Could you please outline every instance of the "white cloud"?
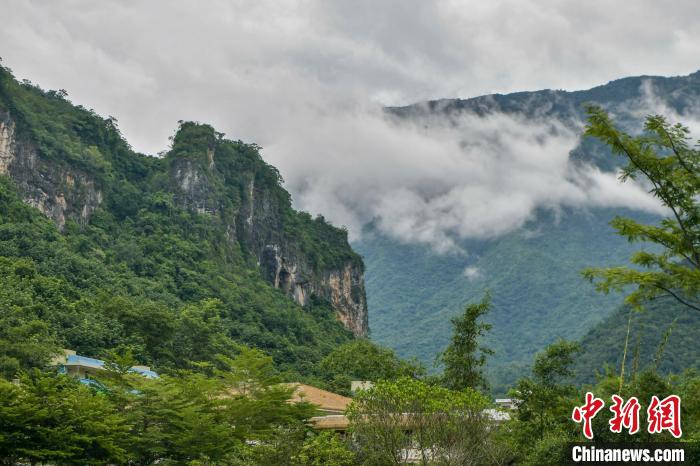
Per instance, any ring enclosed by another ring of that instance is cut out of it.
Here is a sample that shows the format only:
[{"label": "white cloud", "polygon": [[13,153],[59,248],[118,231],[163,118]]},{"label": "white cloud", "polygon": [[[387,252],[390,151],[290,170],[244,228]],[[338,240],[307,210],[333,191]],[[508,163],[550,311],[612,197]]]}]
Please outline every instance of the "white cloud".
[{"label": "white cloud", "polygon": [[[651,79],[643,79],[640,88],[640,96],[610,107],[610,111],[613,117],[621,116],[631,123],[630,131],[641,132],[646,117],[651,114],[663,115],[669,123],[674,124],[680,122],[690,130],[690,137],[695,140],[700,139],[700,99],[686,95],[682,97],[686,111],[679,112],[664,99],[659,93]],[[671,94],[682,92],[682,89],[675,89]]]},{"label": "white cloud", "polygon": [[403,241],[428,243],[438,251],[454,249],[461,238],[494,236],[521,226],[537,208],[557,208],[561,206],[625,206],[658,209],[640,187],[618,184],[615,175],[570,163],[567,155],[578,135],[549,121],[523,121],[497,114],[483,119],[466,115],[456,126],[439,125],[429,132],[416,127],[397,126],[383,117],[379,104],[404,104],[425,99],[544,88],[585,88],[628,74],[685,74],[695,70],[700,52],[700,5],[691,0],[680,0],[671,8],[652,0],[640,1],[620,15],[610,10],[609,1],[512,0],[482,1],[364,0],[353,2],[324,0],[151,1],[96,2],[85,0],[54,2],[1,0],[0,55],[20,78],[29,78],[47,88],[66,88],[74,101],[119,118],[122,130],[136,148],[153,154],[163,149],[179,118],[209,122],[232,137],[262,144],[265,157],[281,170],[298,206],[349,227],[356,236],[367,221],[374,219],[381,230]]},{"label": "white cloud", "polygon": [[[397,126],[378,113],[354,113],[321,119],[303,142],[294,136],[305,128],[292,124],[288,126],[279,143],[266,149],[265,153],[280,166],[300,204],[313,212],[324,212],[328,218],[346,226],[356,235],[364,224],[372,220],[381,231],[404,242],[427,243],[440,252],[458,249],[459,239],[494,237],[522,226],[537,208],[582,207],[628,207],[660,212],[659,204],[640,186],[632,183],[620,184],[615,173],[605,173],[592,166],[571,163],[568,154],[578,141],[579,133],[553,121],[528,121],[501,113],[484,117],[468,114],[450,122],[432,121],[429,131],[409,123]],[[323,156],[300,156],[308,145],[323,148]]]},{"label": "white cloud", "polygon": [[477,278],[481,276],[481,271],[478,267],[469,266],[464,268],[463,275],[470,281],[474,280]]}]

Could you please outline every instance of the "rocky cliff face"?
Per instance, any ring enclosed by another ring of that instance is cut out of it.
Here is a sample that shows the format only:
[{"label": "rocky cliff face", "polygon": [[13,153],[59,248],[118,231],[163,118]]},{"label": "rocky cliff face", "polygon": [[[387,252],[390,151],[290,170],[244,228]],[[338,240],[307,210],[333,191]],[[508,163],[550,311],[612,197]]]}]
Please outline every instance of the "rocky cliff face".
[{"label": "rocky cliff face", "polygon": [[357,336],[366,336],[368,329],[368,317],[362,268],[352,262],[348,262],[340,268],[322,271],[320,274],[310,268],[303,260],[299,260],[278,244],[267,244],[263,249],[260,256],[260,267],[266,279],[292,297],[303,306],[308,304],[311,296],[316,295],[330,302],[337,314],[338,319],[351,331]]},{"label": "rocky cliff face", "polygon": [[15,123],[9,114],[0,111],[0,174],[10,176],[15,182],[24,201],[38,209],[55,221],[60,230],[64,228],[67,218],[72,218],[81,223],[87,222],[92,214],[102,201],[103,195],[92,178],[81,170],[50,161],[40,156],[35,146],[28,142],[17,140]]},{"label": "rocky cliff face", "polygon": [[[247,168],[236,172],[234,177],[218,160],[232,157],[216,148],[216,144],[211,144],[193,158],[174,155],[170,156],[170,174],[176,189],[176,197],[180,203],[201,213],[221,217],[225,225],[229,241],[236,242],[255,257],[264,278],[275,287],[280,289],[302,306],[309,305],[313,296],[328,301],[345,327],[357,336],[366,336],[368,332],[368,317],[364,281],[364,265],[356,254],[332,264],[320,265],[314,262],[299,240],[287,231],[290,221],[285,214],[289,201],[286,193],[274,184],[267,183],[259,170]],[[222,204],[222,190],[230,189],[235,185],[236,202],[233,208],[226,209]],[[327,226],[336,232],[335,228]]]}]

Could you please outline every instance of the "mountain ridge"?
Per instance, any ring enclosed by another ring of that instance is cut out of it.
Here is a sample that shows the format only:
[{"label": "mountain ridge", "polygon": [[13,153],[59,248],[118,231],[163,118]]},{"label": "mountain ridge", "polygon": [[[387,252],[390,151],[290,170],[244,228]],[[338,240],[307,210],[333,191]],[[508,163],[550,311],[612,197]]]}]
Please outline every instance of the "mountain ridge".
[{"label": "mountain ridge", "polygon": [[[364,287],[364,263],[347,242],[347,232],[307,213],[295,211],[277,170],[262,160],[258,146],[228,139],[208,125],[181,121],[169,151],[159,158],[135,153],[119,133],[117,121],[71,103],[63,91],[45,91],[28,82],[18,83],[6,68],[0,68],[0,178],[9,180],[3,191],[9,209],[0,218],[0,251],[11,263],[1,271],[7,283],[14,283],[16,260],[38,277],[62,282],[59,302],[39,312],[34,321],[47,326],[48,340],[93,356],[104,356],[106,351],[131,348],[140,362],[158,367],[180,367],[235,350],[234,343],[243,343],[269,352],[281,368],[309,377],[322,357],[339,344],[367,333],[367,311]],[[179,331],[197,334],[201,326],[201,348],[174,350],[195,337]],[[52,227],[31,212],[40,213],[52,222]],[[38,311],[30,307],[24,311],[28,319]],[[40,300],[38,288],[26,292]],[[156,341],[157,325],[162,325],[160,341]],[[19,208],[18,199],[31,210]]]},{"label": "mountain ridge", "polygon": [[[599,295],[579,274],[584,267],[624,264],[637,247],[617,236],[608,224],[616,215],[627,215],[644,222],[657,222],[657,215],[623,209],[588,208],[580,210],[563,208],[558,221],[545,211],[538,211],[523,228],[491,240],[464,240],[462,246],[473,255],[464,259],[435,255],[425,247],[405,244],[374,232],[357,241],[354,246],[362,253],[368,268],[367,285],[373,338],[379,343],[392,347],[403,357],[417,357],[429,366],[448,342],[450,317],[458,314],[467,302],[479,300],[484,291],[491,289],[495,308],[486,318],[494,327],[485,342],[496,350],[488,369],[495,390],[503,392],[520,376],[526,374],[535,353],[558,338],[579,339],[614,311],[621,302],[620,295]],[[673,119],[693,116],[694,103],[700,102],[700,75],[700,71],[685,76],[673,77],[640,76],[623,78],[587,90],[575,91],[544,90],[482,96],[469,99],[443,99],[387,109],[396,124],[415,124],[426,131],[467,114],[480,117],[501,113],[524,119],[555,120],[580,133],[585,117],[584,103],[597,103],[610,111],[621,126],[629,131],[639,132],[645,114],[669,110]],[[602,171],[615,172],[621,161],[598,141],[580,137],[569,156],[571,161],[593,164]],[[415,292],[416,283],[428,283],[432,289],[423,293]],[[399,304],[392,301],[394,296],[403,296],[406,302]],[[407,275],[402,280],[396,277],[402,271]],[[443,276],[442,283],[432,279]],[[527,232],[537,232],[535,239]]]}]

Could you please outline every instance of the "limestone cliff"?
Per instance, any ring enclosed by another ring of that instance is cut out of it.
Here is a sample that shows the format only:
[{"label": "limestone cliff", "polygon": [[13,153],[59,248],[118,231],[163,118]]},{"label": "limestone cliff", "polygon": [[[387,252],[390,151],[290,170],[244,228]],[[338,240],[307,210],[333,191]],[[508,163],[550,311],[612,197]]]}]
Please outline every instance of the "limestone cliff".
[{"label": "limestone cliff", "polygon": [[[133,175],[122,170],[139,171],[130,166],[134,161],[148,168],[148,178],[140,181],[171,192],[177,205],[209,217],[212,223],[224,229],[229,249],[258,265],[263,278],[301,305],[308,306],[314,298],[327,301],[345,327],[357,336],[367,335],[368,327],[362,260],[348,245],[346,232],[330,225],[320,218],[315,219],[292,209],[289,194],[282,188],[279,173],[260,158],[257,146],[226,140],[207,125],[184,123],[173,140],[173,148],[163,158],[152,158],[131,152],[126,143],[111,141],[112,146],[120,147],[118,159],[104,157],[99,148],[104,139],[118,133],[111,128],[111,120],[102,120],[103,128],[90,120],[78,122],[66,146],[54,151],[50,144],[63,144],[61,137],[42,141],[43,133],[19,130],[31,126],[22,119],[23,115],[8,105],[0,105],[0,175],[9,175],[14,181],[24,201],[36,207],[63,229],[69,220],[86,225],[97,209],[108,204],[119,209],[119,180]],[[87,140],[81,133],[86,122],[94,126],[89,128],[93,140]],[[139,210],[135,205],[132,215]]]},{"label": "limestone cliff", "polygon": [[41,157],[35,145],[27,141],[18,141],[16,137],[16,125],[9,114],[0,110],[0,174],[10,176],[15,182],[24,200],[55,221],[59,229],[63,229],[67,218],[72,218],[81,223],[87,222],[92,214],[102,201],[102,191],[96,187],[94,179],[82,170]]},{"label": "limestone cliff", "polygon": [[[364,284],[364,268],[361,258],[349,248],[345,232],[329,225],[324,221],[292,210],[288,193],[280,187],[279,173],[260,159],[256,148],[242,143],[228,144],[217,139],[213,129],[207,126],[185,123],[174,139],[173,148],[166,157],[178,202],[201,213],[220,218],[226,229],[228,238],[254,257],[264,278],[303,306],[308,305],[313,297],[328,301],[345,327],[358,336],[365,336],[368,331],[368,318]],[[196,138],[191,132],[210,132],[199,145],[190,143]],[[317,234],[309,238],[309,231]]]}]

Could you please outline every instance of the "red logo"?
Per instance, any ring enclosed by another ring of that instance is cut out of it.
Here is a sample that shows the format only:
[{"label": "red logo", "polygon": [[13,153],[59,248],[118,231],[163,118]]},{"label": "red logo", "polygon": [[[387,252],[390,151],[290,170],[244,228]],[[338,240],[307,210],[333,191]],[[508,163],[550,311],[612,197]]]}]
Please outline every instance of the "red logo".
[{"label": "red logo", "polygon": [[592,420],[596,415],[604,406],[605,404],[603,400],[595,397],[591,392],[586,392],[586,403],[580,407],[575,407],[572,413],[572,418],[575,422],[579,423],[583,422],[583,432],[585,437],[589,439],[593,439],[592,424]]},{"label": "red logo", "polygon": [[609,422],[610,430],[615,433],[620,433],[623,427],[627,429],[629,434],[636,434],[639,430],[639,417],[640,405],[636,397],[631,397],[623,406],[623,399],[617,395],[613,395],[612,398],[614,404],[610,407],[610,411],[615,415]]},{"label": "red logo", "polygon": [[[649,434],[661,433],[668,430],[675,438],[680,438],[682,434],[680,417],[681,413],[681,398],[676,395],[671,395],[661,400],[654,394],[647,409],[648,429]],[[641,407],[637,397],[631,397],[625,403],[623,398],[616,394],[611,396],[613,403],[609,409],[614,415],[608,422],[610,431],[614,433],[621,433],[624,427],[630,435],[638,433],[640,429],[639,416]],[[593,439],[592,420],[602,409],[606,405],[603,400],[595,397],[590,391],[585,394],[585,405],[574,407],[571,418],[578,423],[583,423],[583,435],[588,439]]]},{"label": "red logo", "polygon": [[671,395],[661,400],[656,396],[653,396],[650,404],[647,410],[648,420],[648,432],[652,434],[655,433],[660,433],[665,430],[669,431],[675,438],[680,438],[682,434],[680,423],[680,407],[681,399],[676,395]]}]

